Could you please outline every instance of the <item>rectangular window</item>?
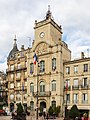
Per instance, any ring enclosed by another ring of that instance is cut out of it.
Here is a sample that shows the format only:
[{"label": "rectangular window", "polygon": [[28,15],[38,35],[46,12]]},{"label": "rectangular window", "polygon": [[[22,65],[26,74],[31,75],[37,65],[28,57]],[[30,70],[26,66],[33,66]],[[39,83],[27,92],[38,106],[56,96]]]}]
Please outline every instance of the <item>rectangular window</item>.
[{"label": "rectangular window", "polygon": [[10,83],[10,88],[14,88],[14,83]]},{"label": "rectangular window", "polygon": [[70,88],[70,80],[68,79],[67,78],[64,84],[65,88],[64,86],[65,90],[69,90]]},{"label": "rectangular window", "polygon": [[78,103],[78,94],[75,94],[73,95],[74,99],[73,97],[74,101],[74,104]]},{"label": "rectangular window", "polygon": [[32,82],[30,85],[30,92],[34,92],[34,84]]},{"label": "rectangular window", "polygon": [[87,80],[87,78],[83,78],[83,86],[86,87],[88,85]]},{"label": "rectangular window", "polygon": [[21,66],[21,65],[19,63],[17,66],[19,70]]},{"label": "rectangular window", "polygon": [[66,67],[66,74],[70,74],[70,67]]},{"label": "rectangular window", "polygon": [[20,87],[20,82],[17,82],[17,87]]},{"label": "rectangular window", "polygon": [[15,78],[14,77],[14,74],[11,74],[11,79]]},{"label": "rectangular window", "polygon": [[56,81],[54,79],[52,82],[52,91],[56,91]]},{"label": "rectangular window", "polygon": [[78,65],[77,65],[75,66],[74,67],[74,73],[78,73]]},{"label": "rectangular window", "polygon": [[43,86],[40,86],[40,92],[45,92],[45,85],[41,85]]},{"label": "rectangular window", "polygon": [[84,72],[88,72],[88,64],[84,64]]},{"label": "rectangular window", "polygon": [[74,86],[78,86],[78,79],[74,79]]},{"label": "rectangular window", "polygon": [[44,72],[45,70],[45,61],[40,61],[40,72]]},{"label": "rectangular window", "polygon": [[55,70],[56,68],[56,58],[53,58],[52,61],[52,70]]},{"label": "rectangular window", "polygon": [[66,94],[66,102],[69,103],[70,103],[70,94]]},{"label": "rectangular window", "polygon": [[30,73],[32,74],[34,71],[34,64],[32,62],[30,65]]},{"label": "rectangular window", "polygon": [[9,66],[11,67],[11,71],[14,70],[14,65]]},{"label": "rectangular window", "polygon": [[87,93],[83,93],[82,96],[82,103],[87,103]]},{"label": "rectangular window", "polygon": [[16,78],[20,78],[20,73],[16,73]]}]

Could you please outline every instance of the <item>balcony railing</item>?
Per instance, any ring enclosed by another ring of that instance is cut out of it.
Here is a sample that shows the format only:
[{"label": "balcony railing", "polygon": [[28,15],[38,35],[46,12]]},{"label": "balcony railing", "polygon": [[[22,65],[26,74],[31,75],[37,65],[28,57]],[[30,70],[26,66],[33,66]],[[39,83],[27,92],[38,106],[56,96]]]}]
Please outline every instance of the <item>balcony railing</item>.
[{"label": "balcony railing", "polygon": [[26,91],[27,90],[27,86],[18,86],[20,87],[15,87],[14,90],[19,91]]},{"label": "balcony railing", "polygon": [[72,88],[72,90],[79,90],[79,85],[73,85]]},{"label": "balcony railing", "polygon": [[86,90],[90,87],[87,85],[81,85],[81,89],[84,89],[82,90],[86,89]]},{"label": "balcony railing", "polygon": [[7,67],[6,72],[12,72],[16,69],[14,68],[8,68]]},{"label": "balcony railing", "polygon": [[88,102],[88,100],[82,100],[83,105],[84,104],[87,104]]},{"label": "balcony railing", "polygon": [[[51,95],[51,91],[47,91],[43,92],[38,92],[38,97],[50,97]],[[37,92],[33,92],[33,96],[36,97],[37,97]]]},{"label": "balcony railing", "polygon": [[73,100],[73,103],[76,104],[78,103],[78,100]]},{"label": "balcony railing", "polygon": [[16,66],[15,69],[16,71],[24,69],[26,69],[26,64],[24,65]]},{"label": "balcony railing", "polygon": [[70,91],[71,90],[71,86],[66,87],[65,85],[64,87],[64,91],[67,91],[65,90]]}]

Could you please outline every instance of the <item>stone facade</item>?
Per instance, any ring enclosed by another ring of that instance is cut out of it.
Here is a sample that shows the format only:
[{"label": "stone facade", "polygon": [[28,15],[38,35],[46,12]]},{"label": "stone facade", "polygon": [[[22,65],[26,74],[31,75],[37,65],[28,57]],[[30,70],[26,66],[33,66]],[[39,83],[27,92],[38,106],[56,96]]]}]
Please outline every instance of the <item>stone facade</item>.
[{"label": "stone facade", "polygon": [[[61,114],[62,116],[65,111],[65,104],[69,110],[73,104],[77,105],[82,114],[86,111],[89,116],[90,109],[89,108],[90,100],[89,96],[90,92],[90,84],[89,86],[90,80],[90,69],[89,71],[90,58],[85,58],[83,53],[81,59],[71,61],[71,52],[68,47],[68,46],[62,39],[62,33],[63,35],[62,29],[60,24],[60,26],[52,19],[52,15],[49,9],[47,13],[45,19],[39,22],[35,21],[34,32],[35,39],[32,44],[31,48],[26,49],[22,46],[22,50],[18,50],[16,43],[16,38],[14,39],[14,43],[13,48],[10,53],[7,60],[8,70],[7,68],[8,89],[8,101],[11,112],[14,107],[16,110],[16,104],[20,102],[26,107],[30,108],[30,112],[34,114],[35,114],[35,110],[38,107],[39,112],[44,110],[47,111],[50,106],[60,106],[61,108]],[[34,55],[36,54],[38,60],[35,65],[34,63]],[[67,90],[66,87],[66,83],[67,85]]]},{"label": "stone facade", "polygon": [[0,108],[2,108],[2,107],[7,105],[8,103],[7,99],[8,87],[8,83],[6,75],[3,71],[0,71]]},{"label": "stone facade", "polygon": [[[80,58],[82,59],[72,60],[74,61],[69,61],[64,63],[64,79],[65,85],[67,82],[68,86],[67,93],[66,92],[66,88],[64,85],[64,106],[66,103],[67,102],[67,107],[69,109],[74,105],[72,104],[76,104],[82,115],[86,112],[90,118],[90,106],[89,108],[90,100],[90,96],[89,98],[90,90],[90,69],[89,71],[90,65],[90,58]],[[67,96],[67,100],[66,102],[66,95]]]},{"label": "stone facade", "polygon": [[22,44],[21,50],[15,49],[14,47],[18,46],[16,44],[16,37],[14,40],[14,45],[12,50],[11,51],[8,58],[7,63],[8,69],[6,70],[7,74],[8,84],[8,105],[10,109],[10,111],[12,111],[17,108],[16,104],[21,102],[24,106],[25,110],[27,106],[27,50],[25,50],[23,45]]},{"label": "stone facade", "polygon": [[[44,108],[45,108],[47,112],[50,106],[60,106],[62,111],[63,107],[63,73],[64,75],[63,68],[63,62],[65,61],[69,61],[71,58],[71,52],[68,48],[68,45],[63,41],[62,40],[62,31],[61,26],[58,26],[51,17],[52,16],[47,16],[49,17],[44,20],[39,22],[35,21],[35,28],[34,26],[35,34],[35,40],[33,43],[32,48],[28,50],[27,58],[28,60],[26,65],[31,67],[27,67],[27,73],[28,77],[27,82],[28,86],[27,87],[27,95],[28,93],[27,102],[28,106],[30,106],[32,113],[38,107],[39,109],[40,110],[44,110]],[[37,58],[38,56],[38,61],[35,66],[33,63],[33,57],[36,52]],[[38,92],[38,106],[37,105],[37,90]]]}]

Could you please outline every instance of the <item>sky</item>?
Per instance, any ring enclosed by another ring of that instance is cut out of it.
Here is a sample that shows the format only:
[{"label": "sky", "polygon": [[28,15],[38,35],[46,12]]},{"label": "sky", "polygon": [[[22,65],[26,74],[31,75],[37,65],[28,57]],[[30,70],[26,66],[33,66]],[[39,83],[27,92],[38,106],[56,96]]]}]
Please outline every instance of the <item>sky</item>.
[{"label": "sky", "polygon": [[5,73],[7,66],[7,58],[9,53],[13,47],[13,40],[16,34],[17,42],[18,49],[20,49],[22,44],[23,45],[27,48],[31,46],[34,39],[34,31],[33,27],[34,27],[35,20],[40,21],[46,18],[45,17],[45,16],[48,9],[48,5],[50,5],[50,9],[52,13],[54,20],[57,24],[62,26],[63,35],[62,36],[62,40],[66,42],[67,43],[69,48],[71,51],[71,55],[72,59],[75,59],[80,58],[81,51],[85,53],[85,57],[89,57],[90,37],[90,0],[0,0],[0,71],[4,71]]}]

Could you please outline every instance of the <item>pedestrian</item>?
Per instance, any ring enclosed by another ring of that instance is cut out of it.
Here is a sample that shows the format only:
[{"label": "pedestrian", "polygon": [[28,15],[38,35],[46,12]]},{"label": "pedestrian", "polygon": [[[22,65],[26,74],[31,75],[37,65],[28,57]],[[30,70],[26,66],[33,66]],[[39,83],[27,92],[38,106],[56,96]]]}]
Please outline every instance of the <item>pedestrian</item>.
[{"label": "pedestrian", "polygon": [[48,116],[49,118],[48,113],[47,111],[46,118],[48,120]]},{"label": "pedestrian", "polygon": [[45,111],[44,113],[43,111],[44,120],[46,116],[46,115]]}]

